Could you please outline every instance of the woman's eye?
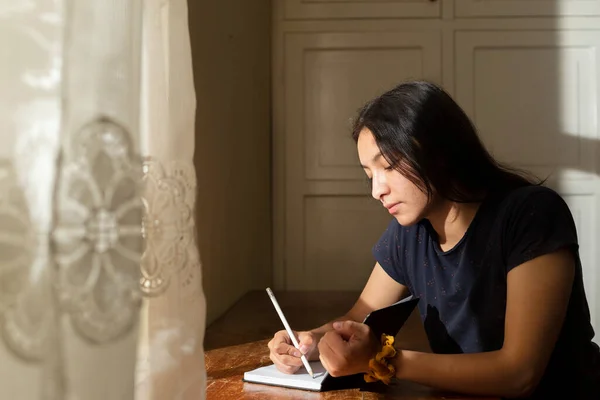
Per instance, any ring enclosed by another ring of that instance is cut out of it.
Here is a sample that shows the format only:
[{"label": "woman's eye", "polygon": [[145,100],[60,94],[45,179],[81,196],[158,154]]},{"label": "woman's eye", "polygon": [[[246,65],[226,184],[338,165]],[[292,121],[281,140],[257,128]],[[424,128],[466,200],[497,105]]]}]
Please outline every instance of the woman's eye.
[{"label": "woman's eye", "polygon": [[394,170],[393,166],[390,165],[390,166],[385,167],[384,169],[387,171],[389,171]]}]

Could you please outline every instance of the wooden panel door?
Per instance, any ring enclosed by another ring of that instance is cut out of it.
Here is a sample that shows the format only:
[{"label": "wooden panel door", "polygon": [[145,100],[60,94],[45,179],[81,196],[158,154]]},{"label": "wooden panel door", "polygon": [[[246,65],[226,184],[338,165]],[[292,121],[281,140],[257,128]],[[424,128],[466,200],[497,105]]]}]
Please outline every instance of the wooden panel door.
[{"label": "wooden panel door", "polygon": [[362,19],[375,18],[396,18],[423,17],[434,18],[440,16],[441,12],[441,0],[284,0],[284,17],[289,20],[300,19],[339,19],[358,18]]},{"label": "wooden panel door", "polygon": [[483,141],[500,160],[531,170],[541,177],[549,177],[549,184],[564,197],[572,211],[578,228],[581,259],[583,264],[584,282],[596,331],[600,330],[600,274],[597,267],[600,262],[600,232],[599,123],[600,66],[598,62],[600,47],[600,31],[583,31],[471,31],[457,32],[455,43],[455,82],[456,98],[478,127]]},{"label": "wooden panel door", "polygon": [[521,16],[581,16],[600,15],[600,0],[455,0],[455,12],[457,17],[477,17],[481,16],[492,17]]},{"label": "wooden panel door", "polygon": [[382,233],[390,219],[389,214],[371,197],[365,175],[359,165],[355,144],[350,136],[350,121],[364,102],[406,79],[427,79],[439,82],[441,78],[441,33],[436,31],[422,32],[405,31],[400,32],[330,33],[289,33],[285,35],[284,58],[284,119],[281,124],[284,156],[275,167],[285,195],[283,221],[275,229],[276,241],[283,244],[283,262],[274,264],[280,285],[287,289],[357,290],[362,288],[374,264],[370,249]]}]

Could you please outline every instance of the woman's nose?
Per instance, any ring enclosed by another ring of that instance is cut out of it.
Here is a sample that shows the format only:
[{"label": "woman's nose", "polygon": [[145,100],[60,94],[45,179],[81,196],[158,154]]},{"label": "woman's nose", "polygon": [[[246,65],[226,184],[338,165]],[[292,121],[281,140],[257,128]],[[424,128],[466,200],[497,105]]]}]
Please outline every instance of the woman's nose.
[{"label": "woman's nose", "polygon": [[385,179],[382,175],[375,175],[372,180],[372,197],[377,200],[380,200],[382,196],[388,194],[389,190],[389,188]]}]

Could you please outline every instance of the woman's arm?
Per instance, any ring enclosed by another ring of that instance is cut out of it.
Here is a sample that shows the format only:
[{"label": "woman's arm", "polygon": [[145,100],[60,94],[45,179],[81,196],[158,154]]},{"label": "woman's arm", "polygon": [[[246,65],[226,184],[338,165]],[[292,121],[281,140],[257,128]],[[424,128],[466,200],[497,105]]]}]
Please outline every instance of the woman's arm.
[{"label": "woman's arm", "polygon": [[442,389],[465,393],[495,395],[511,397],[525,395],[533,391],[542,377],[562,326],[568,303],[574,278],[575,265],[573,254],[567,250],[562,250],[538,257],[512,269],[507,276],[507,298],[504,345],[500,350],[484,353],[443,355],[400,350],[394,361],[398,378],[417,382]]},{"label": "woman's arm", "polygon": [[[389,276],[378,263],[376,263],[368,281],[355,304],[346,314],[308,332],[297,332],[301,353],[306,354],[309,360],[319,360],[319,351],[317,345],[321,337],[327,332],[333,330],[333,322],[341,320],[363,321],[367,314],[374,310],[390,305],[408,295],[409,291],[407,287],[398,283]],[[292,373],[302,366],[299,353],[293,345],[286,331],[282,330],[275,333],[274,337],[268,344],[270,351],[270,358],[281,372]]]},{"label": "woman's arm", "polygon": [[332,325],[334,321],[349,320],[358,322],[362,322],[367,315],[373,311],[390,305],[405,297],[409,294],[408,288],[392,279],[383,269],[379,263],[376,263],[370,276],[358,299],[350,310],[344,315],[331,321],[324,325],[310,331],[315,334],[321,336],[326,332],[333,329]]}]

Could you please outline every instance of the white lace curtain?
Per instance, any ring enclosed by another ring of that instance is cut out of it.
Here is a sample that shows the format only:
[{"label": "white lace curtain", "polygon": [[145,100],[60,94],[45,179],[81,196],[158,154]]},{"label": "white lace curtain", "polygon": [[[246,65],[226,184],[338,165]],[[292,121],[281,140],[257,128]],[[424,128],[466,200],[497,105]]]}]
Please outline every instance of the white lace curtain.
[{"label": "white lace curtain", "polygon": [[0,237],[0,399],[124,399],[204,399],[205,375],[202,345],[205,321],[200,259],[196,245],[194,215],[196,180],[193,164],[195,100],[185,0],[130,0],[108,1],[84,0],[0,0]]}]

